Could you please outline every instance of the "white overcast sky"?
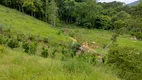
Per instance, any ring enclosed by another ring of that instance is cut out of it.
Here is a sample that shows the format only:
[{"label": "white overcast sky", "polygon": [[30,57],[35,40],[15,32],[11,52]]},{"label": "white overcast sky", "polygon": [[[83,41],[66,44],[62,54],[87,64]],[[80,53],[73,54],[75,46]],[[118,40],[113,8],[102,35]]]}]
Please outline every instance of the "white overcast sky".
[{"label": "white overcast sky", "polygon": [[135,1],[139,1],[137,0],[97,0],[100,2],[109,2],[116,1],[125,2],[127,4]]}]

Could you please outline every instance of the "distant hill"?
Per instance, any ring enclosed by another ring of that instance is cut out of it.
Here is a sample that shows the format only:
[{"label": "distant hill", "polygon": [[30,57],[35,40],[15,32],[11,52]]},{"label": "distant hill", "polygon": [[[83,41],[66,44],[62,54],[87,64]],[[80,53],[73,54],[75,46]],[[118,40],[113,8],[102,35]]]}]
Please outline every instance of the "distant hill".
[{"label": "distant hill", "polygon": [[129,3],[128,6],[134,6],[140,3],[138,2],[140,1],[134,1],[136,2]]}]

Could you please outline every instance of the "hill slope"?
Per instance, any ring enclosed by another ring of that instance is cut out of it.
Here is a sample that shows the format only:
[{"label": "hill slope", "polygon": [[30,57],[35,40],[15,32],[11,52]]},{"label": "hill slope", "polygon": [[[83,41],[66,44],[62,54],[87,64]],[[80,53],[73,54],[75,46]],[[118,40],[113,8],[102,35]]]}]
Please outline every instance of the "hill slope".
[{"label": "hill slope", "polygon": [[[9,48],[2,45],[0,45],[0,80],[95,80],[119,80],[116,76],[111,73],[108,69],[100,66],[98,67],[93,66],[88,63],[78,60],[74,59],[70,59],[66,61],[62,61],[57,59],[54,60],[50,58],[42,58],[41,56],[35,55],[28,55],[20,50],[10,49]],[[26,35],[35,35],[35,36],[39,35],[42,37],[52,37],[53,43],[56,42],[63,40],[61,41],[66,41],[66,36],[62,35],[64,34],[58,35],[57,36],[58,30],[59,29],[54,28],[50,25],[34,18],[24,14],[12,9],[10,9],[0,5],[0,26],[4,27],[5,28],[9,28],[11,29],[13,33],[23,33]]]},{"label": "hill slope", "polygon": [[[8,48],[2,48],[1,44],[0,46],[0,80],[119,80],[117,77],[110,73],[110,72],[107,68],[101,67],[96,67],[92,66],[89,64],[73,59],[67,61],[63,61],[55,60],[48,58],[44,58],[37,56],[30,56],[26,54],[21,52],[17,52],[12,50]],[[1,49],[3,49],[3,52],[1,52]]]},{"label": "hill slope", "polygon": [[[75,25],[67,25],[71,28],[70,29],[74,34],[74,35],[78,41],[82,42],[86,42],[90,44],[93,42],[96,42],[96,47],[98,48],[94,48],[98,50],[97,51],[101,53],[102,49],[105,45],[109,44],[110,40],[111,42],[112,34],[114,34],[110,31],[103,30],[91,29],[77,28],[73,26]],[[134,40],[133,40],[131,35],[123,34],[124,35],[120,35],[118,38],[117,43],[121,46],[130,46],[140,50],[142,50],[142,41]]]},{"label": "hill slope", "polygon": [[52,26],[46,23],[36,19],[23,13],[17,11],[12,9],[10,9],[0,5],[0,25],[8,28],[11,28],[12,32],[20,33],[24,33],[26,35],[33,35],[43,37],[50,37],[52,36],[54,42],[62,40],[65,40],[65,36],[63,35],[57,35],[57,32],[60,31],[56,29]]},{"label": "hill slope", "polygon": [[[20,51],[14,49],[12,50],[8,48],[4,47],[4,48],[0,46],[0,74],[0,80],[25,80],[25,79],[29,80],[33,79],[34,80],[40,80],[38,79],[45,80],[95,80],[118,80],[118,78],[109,71],[110,70],[101,66],[98,67],[90,65],[90,64],[80,60],[73,59],[69,59],[66,61],[62,61],[58,59],[44,58],[41,57],[36,55],[32,56],[30,56]],[[46,23],[24,14],[12,9],[7,8],[3,6],[0,6],[0,26],[7,28],[11,28],[12,32],[15,33],[23,33],[26,35],[33,35],[43,37],[52,37],[53,44],[54,43],[61,41],[66,41],[67,37],[65,35],[61,34],[62,35],[57,35],[59,30]],[[90,43],[95,42],[98,44],[98,52],[101,51],[104,46],[105,45],[109,43],[112,35],[112,32],[110,32],[102,30],[93,30],[78,28],[74,27],[76,28],[69,28],[69,31],[73,32],[73,34],[78,41],[83,43],[84,42]],[[118,39],[118,43],[122,46],[131,46],[136,48],[142,50],[142,43],[141,41],[137,41],[131,40],[131,36],[127,35],[121,35]]]},{"label": "hill slope", "polygon": [[[23,13],[17,11],[12,9],[10,9],[0,5],[0,25],[1,25],[5,27],[11,27],[11,28],[13,31],[14,32],[20,33],[23,32],[27,35],[31,34],[36,36],[47,37],[52,37],[53,44],[54,43],[61,41],[66,41],[67,37],[62,34],[61,35],[57,35],[57,34],[60,30],[46,23],[36,19]],[[77,40],[81,42],[88,42],[90,43],[95,41],[96,42],[100,45],[101,45],[101,47],[109,43],[112,35],[112,33],[107,31],[99,30],[92,30],[76,28],[76,27],[72,29],[69,29],[69,31],[76,33],[74,34]],[[131,40],[130,36],[126,37],[121,35],[118,42],[123,46],[131,46],[140,49],[142,49],[142,42],[140,41],[135,41]],[[75,26],[70,26],[73,27]],[[68,24],[67,26],[69,26]]]}]

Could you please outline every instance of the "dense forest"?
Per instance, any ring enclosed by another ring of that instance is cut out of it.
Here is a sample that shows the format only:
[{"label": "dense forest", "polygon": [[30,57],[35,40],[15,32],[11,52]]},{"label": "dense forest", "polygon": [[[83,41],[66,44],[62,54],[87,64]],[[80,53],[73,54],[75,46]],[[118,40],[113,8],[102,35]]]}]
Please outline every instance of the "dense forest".
[{"label": "dense forest", "polygon": [[[53,69],[54,73],[59,76],[58,72],[63,72],[62,74],[67,71],[68,76],[74,76],[74,79],[69,80],[79,80],[78,79],[83,80],[79,77],[76,78],[76,74],[81,74],[89,77],[85,80],[94,80],[91,75],[97,74],[90,71],[94,71],[94,68],[86,67],[86,63],[94,67],[94,65],[98,67],[102,66],[108,67],[113,72],[121,79],[128,80],[141,80],[142,74],[142,52],[141,48],[142,34],[142,0],[138,0],[140,1],[138,5],[130,6],[124,3],[115,1],[107,3],[106,2],[102,3],[95,0],[0,0],[0,7],[0,15],[4,15],[0,20],[0,53],[4,52],[5,46],[9,47],[13,50],[18,50],[22,52],[26,53],[30,55],[34,55],[36,54],[42,56],[44,59],[49,57],[58,61],[58,59],[61,58],[59,61],[63,61],[58,64],[58,67],[56,67],[57,61],[53,68],[60,68],[58,69]],[[8,7],[13,9],[12,10],[8,9],[3,10],[4,6]],[[72,25],[75,26],[75,29],[66,27],[67,25],[72,27]],[[22,14],[15,11],[11,11],[15,9],[23,13]],[[12,17],[12,15],[16,16],[14,13],[17,13],[18,17]],[[103,79],[96,79],[99,80],[109,80],[108,78]],[[52,27],[48,27],[47,23],[51,24]],[[32,70],[30,75],[34,73],[34,70]],[[22,16],[28,13],[29,16]],[[39,66],[35,61],[34,65]],[[81,48],[85,46],[85,50],[83,52],[83,48]],[[44,71],[40,68],[39,72]],[[43,68],[48,67],[50,72],[50,67],[47,66]],[[19,57],[17,61],[22,59]],[[111,80],[119,80],[111,78]],[[29,66],[25,65],[24,66],[29,68]],[[130,38],[134,38],[131,41]],[[99,49],[97,51],[93,49]],[[91,77],[93,79],[88,79]],[[132,44],[133,46],[128,45]],[[38,58],[36,59],[43,60]],[[8,26],[8,28],[4,26]],[[9,14],[11,17],[10,19]],[[119,38],[117,37],[122,36]],[[72,75],[69,74],[72,73]]]},{"label": "dense forest", "polygon": [[[130,29],[135,32],[142,32],[140,26],[142,25],[141,21],[142,17],[142,8],[142,3],[136,6],[127,6],[126,4],[119,2],[103,3],[96,3],[96,1],[92,0],[1,0],[0,3],[1,4],[2,4],[9,7],[14,8],[22,12],[26,13],[39,19],[50,23],[55,26],[59,24],[59,22],[63,22],[73,24],[87,28],[95,28],[99,29],[112,30],[116,28],[126,27]],[[122,25],[124,26],[121,26]],[[118,26],[120,27],[117,27]]]}]

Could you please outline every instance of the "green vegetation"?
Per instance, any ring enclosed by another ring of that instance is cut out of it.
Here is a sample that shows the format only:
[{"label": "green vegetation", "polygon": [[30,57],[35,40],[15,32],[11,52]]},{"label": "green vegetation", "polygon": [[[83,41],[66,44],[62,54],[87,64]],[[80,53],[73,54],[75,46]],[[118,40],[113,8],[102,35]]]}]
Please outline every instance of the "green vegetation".
[{"label": "green vegetation", "polygon": [[110,49],[109,53],[111,54],[108,55],[108,59],[107,63],[111,65],[117,69],[118,73],[118,75],[122,78],[126,79],[127,80],[140,80],[142,76],[142,61],[141,63],[142,57],[141,59],[142,55],[142,52],[138,50],[134,49],[136,48],[128,47],[117,47],[117,46],[116,44],[114,48],[114,46]]},{"label": "green vegetation", "polygon": [[47,58],[48,56],[48,49],[43,48],[43,50],[41,54],[43,57]]},{"label": "green vegetation", "polygon": [[19,45],[18,41],[14,40],[10,40],[8,43],[8,46],[13,49],[14,48],[20,47],[19,46]]},{"label": "green vegetation", "polygon": [[[142,72],[142,64],[141,60],[142,54],[142,22],[142,5],[141,1],[138,5],[132,6],[128,6],[123,3],[114,1],[109,3],[98,3],[94,0],[0,0],[0,7],[0,56],[0,80],[21,80],[25,79],[44,80],[68,80],[66,79],[73,80],[119,80],[118,78],[125,80],[141,80]],[[16,9],[22,12],[20,12],[12,9]],[[10,8],[3,7],[5,6],[10,7]]]},{"label": "green vegetation", "polygon": [[[65,36],[61,34],[59,37],[57,34],[58,30],[54,28],[51,28],[51,25],[45,23],[41,21],[35,19],[24,14],[20,13],[17,11],[6,8],[2,6],[0,6],[0,14],[1,16],[0,21],[0,25],[6,28],[6,30],[11,29],[11,31],[14,35],[14,33],[18,35],[19,34],[21,34],[26,37],[27,36],[33,36],[35,38],[41,37],[44,38],[48,38],[50,42],[51,43],[55,43],[61,41],[65,41],[66,39],[66,37]],[[20,35],[19,35],[19,36],[23,37]],[[21,15],[16,15],[19,14]],[[7,12],[8,10],[8,14]],[[51,36],[52,34],[52,38]]]},{"label": "green vegetation", "polygon": [[[74,32],[74,36],[76,40],[77,39],[79,43],[88,42],[90,45],[92,42],[96,42],[96,47],[98,47],[94,49],[98,49],[100,51],[103,47],[104,46],[108,44],[111,40],[112,36],[113,33],[110,31],[101,30],[93,29],[89,30],[91,29],[77,28],[72,25],[67,25],[71,28],[67,28],[70,30],[68,31]],[[124,35],[119,35],[118,40],[117,38],[117,43],[121,46],[128,46],[135,47],[137,49],[142,50],[142,42],[137,40],[138,41],[133,40],[131,36],[126,34],[122,34]]]},{"label": "green vegetation", "polygon": [[[15,1],[9,0],[2,0],[0,3],[0,4],[16,9],[20,11],[28,14],[34,17],[47,22],[53,25],[54,26],[62,26],[57,22],[61,21],[62,22],[74,24],[81,26],[81,27],[92,28],[102,29],[109,30],[113,29],[117,27],[115,24],[122,24],[122,25],[118,27],[127,27],[132,28],[130,27],[134,27],[136,28],[131,30],[137,30],[135,29],[141,26],[136,25],[134,26],[135,21],[137,20],[141,20],[141,8],[142,3],[140,2],[138,5],[130,7],[123,3],[114,1],[115,2],[105,3],[97,3],[97,1],[95,0],[13,0]],[[139,23],[141,22],[136,22]],[[123,24],[124,23],[126,24]]]},{"label": "green vegetation", "polygon": [[[39,56],[30,56],[24,53],[18,52],[16,52],[12,50],[8,49],[4,47],[4,49],[7,53],[8,54],[3,54],[3,57],[0,56],[0,76],[0,80],[25,80],[32,79],[37,80],[41,79],[42,80],[48,80],[46,79],[53,80],[83,80],[81,79],[90,80],[120,80],[117,78],[111,72],[111,71],[106,68],[100,67],[94,67],[87,63],[82,62],[75,59],[70,60],[62,62],[62,61],[50,59],[51,58],[43,58]],[[1,47],[0,45],[0,52],[3,48],[2,45]]]}]

